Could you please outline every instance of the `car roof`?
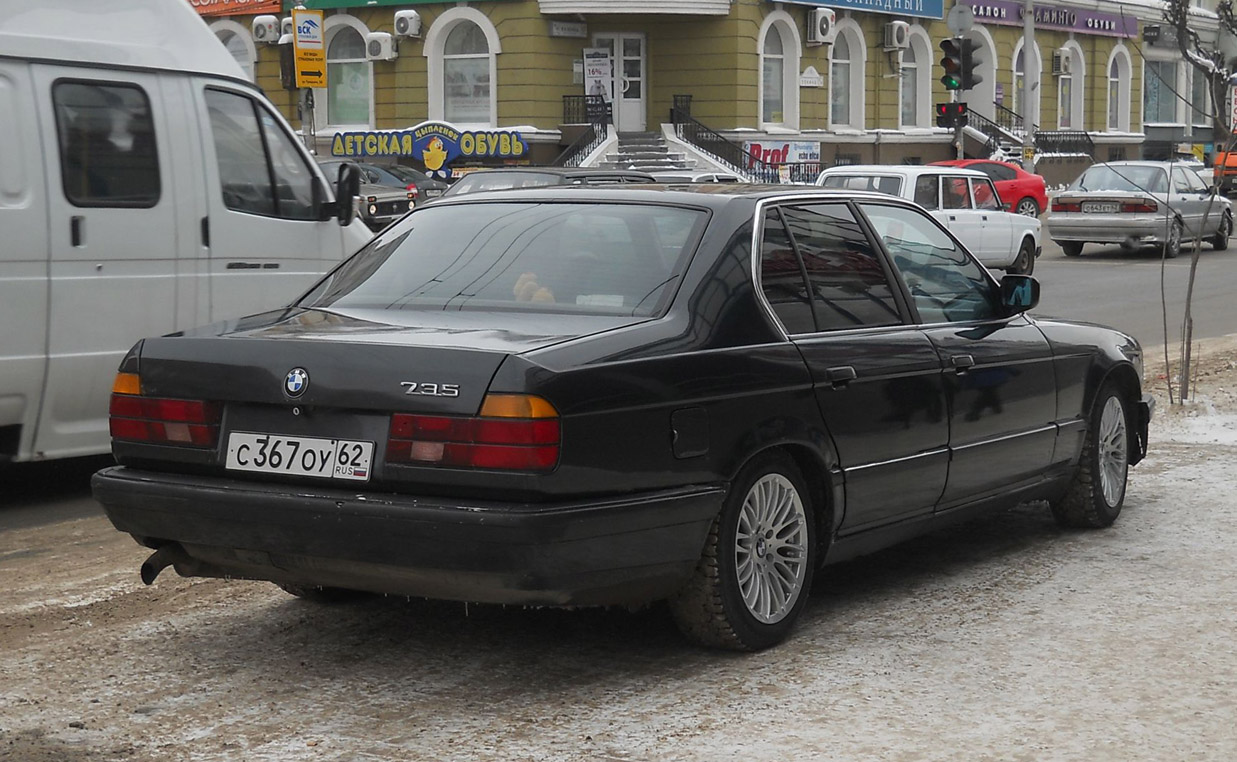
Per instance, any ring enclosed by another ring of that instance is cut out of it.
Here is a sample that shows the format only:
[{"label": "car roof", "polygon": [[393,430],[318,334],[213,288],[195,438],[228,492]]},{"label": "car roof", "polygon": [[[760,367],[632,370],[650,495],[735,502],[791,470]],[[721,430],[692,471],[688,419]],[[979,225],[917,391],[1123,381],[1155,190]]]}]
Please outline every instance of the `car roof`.
[{"label": "car roof", "polygon": [[917,177],[924,174],[940,174],[943,170],[953,174],[987,178],[985,174],[977,170],[973,170],[960,167],[947,167],[936,165],[842,165],[823,170],[821,174],[828,176],[844,174],[881,175],[895,175],[907,177]]},{"label": "car roof", "polygon": [[475,174],[529,173],[556,175],[567,177],[596,177],[605,178],[610,177],[621,178],[625,177],[647,179],[655,179],[649,173],[630,170],[616,170],[581,167],[521,166],[515,167],[488,168],[472,170],[463,177]]},{"label": "car roof", "polygon": [[507,191],[482,191],[436,199],[433,206],[462,203],[502,202],[513,203],[544,202],[591,202],[596,203],[627,202],[694,205],[721,208],[737,200],[755,201],[806,198],[839,200],[862,199],[911,204],[894,196],[877,192],[825,188],[812,185],[766,185],[738,183],[667,184],[649,184],[574,186],[553,185],[524,188],[518,194]]}]

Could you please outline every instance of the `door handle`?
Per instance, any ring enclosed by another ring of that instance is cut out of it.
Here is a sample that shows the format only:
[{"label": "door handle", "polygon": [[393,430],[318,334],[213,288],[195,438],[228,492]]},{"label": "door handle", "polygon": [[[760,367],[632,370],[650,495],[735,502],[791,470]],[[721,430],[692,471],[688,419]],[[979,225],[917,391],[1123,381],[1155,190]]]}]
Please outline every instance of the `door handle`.
[{"label": "door handle", "polygon": [[70,221],[71,245],[78,248],[84,244],[84,216],[72,216]]},{"label": "door handle", "polygon": [[972,355],[967,354],[951,356],[950,361],[956,373],[962,374],[975,365],[975,361]]},{"label": "door handle", "polygon": [[857,378],[857,374],[853,366],[838,366],[826,370],[826,376],[834,389],[845,388],[849,383]]},{"label": "door handle", "polygon": [[204,215],[201,219],[200,233],[201,235],[201,245],[205,248],[210,248],[210,236],[209,217]]}]

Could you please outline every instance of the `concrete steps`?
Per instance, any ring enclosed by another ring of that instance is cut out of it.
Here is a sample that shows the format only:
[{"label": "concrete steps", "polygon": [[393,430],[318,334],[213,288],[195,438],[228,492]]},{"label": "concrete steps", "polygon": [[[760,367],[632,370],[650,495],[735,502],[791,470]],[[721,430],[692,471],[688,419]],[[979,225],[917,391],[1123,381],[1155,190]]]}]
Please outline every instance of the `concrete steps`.
[{"label": "concrete steps", "polygon": [[695,163],[680,152],[670,152],[661,133],[644,132],[640,133],[619,133],[616,149],[601,158],[597,166],[612,169],[628,169],[644,171],[669,171],[694,169]]}]

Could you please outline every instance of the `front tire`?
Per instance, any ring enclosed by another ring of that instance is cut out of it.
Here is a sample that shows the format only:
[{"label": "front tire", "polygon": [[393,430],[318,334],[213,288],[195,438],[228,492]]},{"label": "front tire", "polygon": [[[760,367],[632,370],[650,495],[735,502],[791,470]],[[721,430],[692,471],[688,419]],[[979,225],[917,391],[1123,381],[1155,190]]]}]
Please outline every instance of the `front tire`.
[{"label": "front tire", "polygon": [[1053,516],[1060,526],[1078,528],[1100,528],[1110,526],[1120,514],[1125,496],[1129,465],[1130,430],[1128,413],[1124,399],[1116,386],[1110,383],[1103,386],[1093,406],[1084,443],[1080,466],[1065,495],[1051,505]]},{"label": "front tire", "polygon": [[1229,245],[1229,238],[1233,231],[1233,219],[1231,214],[1225,213],[1219,229],[1214,237],[1210,241],[1214,250],[1219,251],[1227,250]]},{"label": "front tire", "polygon": [[785,453],[770,452],[760,455],[741,470],[709,532],[704,551],[691,578],[670,601],[672,614],[683,634],[700,645],[755,652],[785,640],[806,603],[817,559],[815,524],[806,483],[796,463]]}]

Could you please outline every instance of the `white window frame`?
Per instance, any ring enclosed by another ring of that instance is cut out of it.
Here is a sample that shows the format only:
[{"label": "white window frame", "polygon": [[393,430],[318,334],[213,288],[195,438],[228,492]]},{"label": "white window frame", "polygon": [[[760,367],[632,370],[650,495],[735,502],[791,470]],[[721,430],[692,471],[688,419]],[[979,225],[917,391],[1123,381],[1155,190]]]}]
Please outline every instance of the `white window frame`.
[{"label": "white window frame", "polygon": [[[1085,99],[1085,81],[1086,61],[1081,46],[1072,38],[1061,47],[1062,54],[1070,56],[1069,73],[1058,76],[1057,89],[1058,100],[1057,109],[1057,129],[1086,130]],[[1061,123],[1064,112],[1062,105],[1062,93],[1064,81],[1068,79],[1070,83],[1070,101],[1069,106],[1070,124],[1067,128]]]},{"label": "white window frame", "polygon": [[[798,24],[790,14],[783,10],[777,10],[768,14],[763,21],[757,37],[757,48],[760,63],[757,100],[757,121],[761,129],[780,128],[798,130],[800,121],[799,79],[802,45],[798,30]],[[782,104],[783,120],[779,123],[765,123],[764,118],[764,70],[765,58],[764,49],[767,36],[773,29],[780,34],[783,50],[782,56],[783,84]]]},{"label": "white window frame", "polygon": [[[1184,76],[1184,60],[1179,58],[1159,57],[1148,59],[1144,54],[1143,63],[1142,121],[1144,126],[1148,124],[1159,125],[1184,126],[1185,122],[1181,117],[1183,105],[1180,99],[1171,91],[1182,92]],[[1173,105],[1173,112],[1171,121],[1148,121],[1146,111],[1146,91],[1148,82],[1152,80],[1158,81],[1157,77],[1148,74],[1147,63],[1168,64],[1173,66],[1174,73],[1172,82],[1161,83],[1167,89],[1166,96],[1170,98]]]},{"label": "white window frame", "polygon": [[1106,100],[1106,108],[1107,130],[1113,132],[1130,132],[1131,126],[1131,86],[1132,64],[1129,52],[1123,44],[1117,44],[1111,51],[1105,68],[1106,78],[1111,87],[1110,73],[1115,62],[1118,69],[1118,78],[1115,90],[1117,101],[1117,110],[1118,120],[1114,125],[1111,119],[1111,90]]},{"label": "white window frame", "polygon": [[[1021,36],[1015,44],[1014,50],[1010,60],[1011,80],[1015,93],[1011,101],[1015,107],[1010,109],[1022,117],[1025,124],[1039,124],[1041,113],[1041,97],[1037,97],[1042,90],[1032,89],[1032,101],[1028,106],[1020,102],[1023,96],[1019,81],[1020,77],[1016,66],[1018,54],[1023,50],[1023,41]],[[1027,76],[1029,63],[1029,73],[1033,78],[1030,83],[1033,88],[1036,83],[1035,75],[1043,71],[1041,52],[1039,47],[1037,43],[1031,47],[1031,56],[1024,56],[1024,70],[1021,76]]]},{"label": "white window frame", "polygon": [[[342,132],[371,130],[374,126],[375,118],[374,75],[372,62],[367,61],[369,89],[368,98],[368,119],[366,123],[329,123],[328,118],[328,88],[315,88],[314,93],[315,100],[314,119],[317,131],[333,131]],[[348,27],[358,32],[364,42],[370,31],[368,27],[358,19],[347,14],[336,14],[324,18],[324,52],[329,51],[332,40],[341,28]]]},{"label": "white window frame", "polygon": [[497,127],[497,56],[502,53],[499,36],[495,27],[486,15],[477,9],[466,7],[454,7],[445,11],[436,18],[425,34],[423,53],[427,60],[428,110],[430,120],[445,121],[445,90],[443,81],[445,70],[444,54],[446,41],[453,28],[460,23],[465,21],[477,24],[487,39],[489,64],[490,97],[488,122],[456,125],[468,129]]},{"label": "white window frame", "polygon": [[231,19],[220,19],[209,24],[209,28],[224,45],[220,34],[226,32],[232,35],[242,43],[246,50],[248,59],[247,70],[250,81],[256,81],[257,50],[252,38],[252,31],[241,24]]},{"label": "white window frame", "polygon": [[[867,48],[862,30],[853,19],[847,18],[840,20],[837,26],[838,39],[845,38],[849,51],[849,75],[846,82],[834,82],[834,52],[837,48],[836,44],[830,46],[829,59],[829,124],[831,129],[844,129],[863,130],[866,122],[865,115],[866,99],[865,95]],[[832,105],[835,87],[845,87],[848,98],[849,121],[842,124],[833,123]]]},{"label": "white window frame", "polygon": [[[927,31],[917,23],[910,28],[909,48],[914,54],[915,60],[914,67],[910,74],[913,79],[912,86],[916,96],[916,106],[913,123],[902,123],[903,107],[903,91],[904,83],[900,84],[898,91],[899,95],[898,114],[900,128],[926,128],[931,126],[930,116],[932,99],[931,90],[931,79],[935,62],[932,51],[931,39]],[[908,69],[904,64],[900,71],[903,78],[908,77]]]}]

